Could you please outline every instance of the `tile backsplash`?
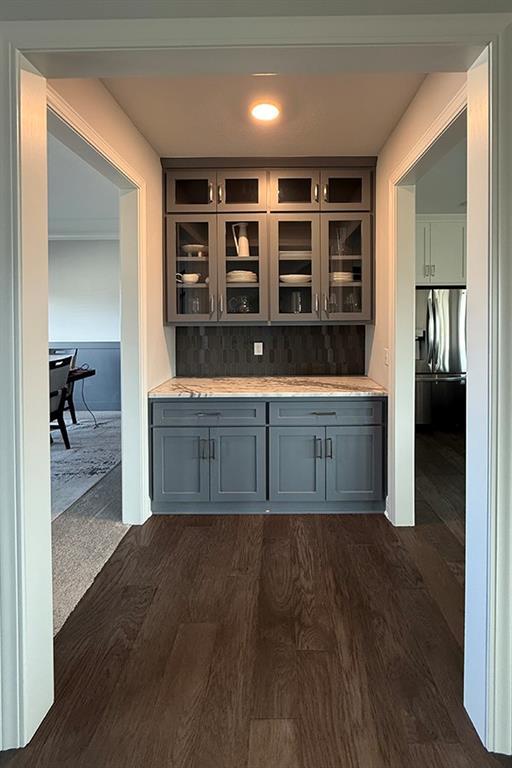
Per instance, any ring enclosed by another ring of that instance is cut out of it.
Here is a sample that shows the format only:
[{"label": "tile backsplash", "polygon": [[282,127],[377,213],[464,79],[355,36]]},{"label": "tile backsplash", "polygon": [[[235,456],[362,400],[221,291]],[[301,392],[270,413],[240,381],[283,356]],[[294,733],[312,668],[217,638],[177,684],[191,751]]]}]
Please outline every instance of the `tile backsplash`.
[{"label": "tile backsplash", "polygon": [[[311,326],[177,327],[176,332],[176,372],[178,376],[214,377],[219,376],[316,375],[363,375],[365,371],[365,325],[355,326]],[[254,342],[263,342],[263,356],[255,356],[253,352]]]}]

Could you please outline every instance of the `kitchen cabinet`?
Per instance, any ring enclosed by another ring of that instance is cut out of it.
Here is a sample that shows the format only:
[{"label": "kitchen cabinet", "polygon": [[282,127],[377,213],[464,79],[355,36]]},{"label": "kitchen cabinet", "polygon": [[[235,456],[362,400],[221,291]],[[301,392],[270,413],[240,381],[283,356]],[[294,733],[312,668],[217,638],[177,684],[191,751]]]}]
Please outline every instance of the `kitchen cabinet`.
[{"label": "kitchen cabinet", "polygon": [[181,399],[158,399],[151,402],[152,494],[154,512],[172,512],[231,511],[230,503],[237,502],[236,511],[270,512],[277,511],[383,511],[385,496],[386,436],[386,401],[384,397],[308,398],[277,398],[273,400],[234,398],[193,402]]},{"label": "kitchen cabinet", "polygon": [[[373,221],[372,216],[372,169],[335,167],[231,168],[197,169],[197,159],[192,169],[166,169],[166,322],[175,324],[316,323],[366,323],[372,320]],[[436,242],[436,231],[430,238],[430,228],[428,242]]]},{"label": "kitchen cabinet", "polygon": [[272,214],[270,218],[270,247],[271,321],[318,321],[320,317],[320,289],[321,281],[320,258],[320,223],[319,216],[314,214]]},{"label": "kitchen cabinet", "polygon": [[440,216],[429,218],[418,217],[416,225],[416,282],[417,286],[438,285],[466,285],[466,216]]},{"label": "kitchen cabinet", "polygon": [[322,319],[341,321],[367,321],[371,319],[371,230],[370,215],[366,213],[358,214],[321,214],[321,223]]},{"label": "kitchen cabinet", "polygon": [[244,214],[243,216],[233,214],[217,216],[218,256],[217,274],[218,320],[228,322],[264,321],[268,319],[268,276],[267,217],[263,214]]},{"label": "kitchen cabinet", "polygon": [[153,429],[152,451],[153,459],[153,500],[160,502],[176,502],[181,503],[227,501],[236,502],[264,500],[266,493],[265,427],[160,427]]}]

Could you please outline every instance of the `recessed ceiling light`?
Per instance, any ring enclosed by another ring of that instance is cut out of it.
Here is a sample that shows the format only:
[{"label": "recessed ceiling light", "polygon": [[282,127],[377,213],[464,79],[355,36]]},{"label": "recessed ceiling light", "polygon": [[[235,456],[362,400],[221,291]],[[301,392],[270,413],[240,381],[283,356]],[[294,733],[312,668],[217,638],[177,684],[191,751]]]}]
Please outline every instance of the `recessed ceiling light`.
[{"label": "recessed ceiling light", "polygon": [[257,77],[268,77],[277,76],[277,73],[275,72],[260,72],[256,73],[252,73],[252,76]]},{"label": "recessed ceiling light", "polygon": [[252,116],[256,119],[262,121],[271,121],[276,119],[280,113],[279,108],[275,104],[269,103],[258,103],[252,107],[251,112]]}]

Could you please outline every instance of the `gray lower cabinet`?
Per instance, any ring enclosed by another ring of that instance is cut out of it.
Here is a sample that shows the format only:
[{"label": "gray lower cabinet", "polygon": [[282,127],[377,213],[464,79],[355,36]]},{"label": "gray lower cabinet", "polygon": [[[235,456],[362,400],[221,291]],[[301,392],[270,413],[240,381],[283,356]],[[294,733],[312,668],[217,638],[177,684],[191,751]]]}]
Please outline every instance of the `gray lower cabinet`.
[{"label": "gray lower cabinet", "polygon": [[208,447],[209,429],[205,427],[183,428],[162,427],[153,429],[153,499],[158,502],[203,502],[209,500],[209,465],[206,459]]},{"label": "gray lower cabinet", "polygon": [[217,428],[155,427],[153,431],[153,500],[157,502],[260,501],[266,499],[265,427],[221,427]]},{"label": "gray lower cabinet", "polygon": [[242,502],[247,501],[260,501],[266,499],[265,427],[232,427],[228,428],[210,428],[210,500],[215,502],[230,501]]},{"label": "gray lower cabinet", "polygon": [[270,427],[270,451],[269,460],[270,482],[270,500],[298,502],[305,501],[325,501],[325,467],[322,448],[324,439],[324,428],[304,427]]},{"label": "gray lower cabinet", "polygon": [[343,427],[327,427],[326,432],[325,450],[326,460],[326,501],[375,501],[383,497],[383,459],[382,426],[345,426]]}]

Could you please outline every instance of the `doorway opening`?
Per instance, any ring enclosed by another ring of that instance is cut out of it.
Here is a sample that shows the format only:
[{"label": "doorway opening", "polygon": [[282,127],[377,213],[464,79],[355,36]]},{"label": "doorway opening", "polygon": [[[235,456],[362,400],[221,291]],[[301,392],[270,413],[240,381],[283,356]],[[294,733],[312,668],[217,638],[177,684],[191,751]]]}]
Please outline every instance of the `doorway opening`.
[{"label": "doorway opening", "polygon": [[119,224],[119,188],[50,133],[48,137],[48,220],[49,290],[48,294],[50,410],[53,600],[54,629],[57,633],[127,531],[122,521],[121,469],[120,283]]}]

